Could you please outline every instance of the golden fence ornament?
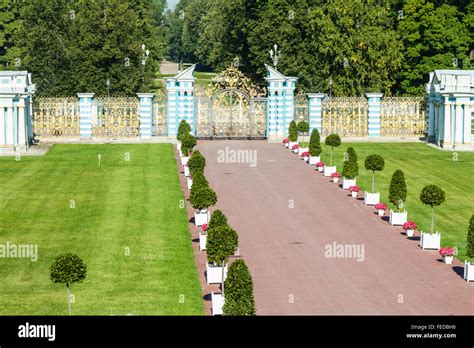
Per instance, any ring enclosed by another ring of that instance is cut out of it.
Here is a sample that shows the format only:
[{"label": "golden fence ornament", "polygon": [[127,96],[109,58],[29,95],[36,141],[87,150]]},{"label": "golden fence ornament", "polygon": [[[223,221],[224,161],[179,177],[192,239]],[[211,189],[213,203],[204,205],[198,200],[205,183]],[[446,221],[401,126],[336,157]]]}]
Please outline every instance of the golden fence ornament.
[{"label": "golden fence ornament", "polygon": [[420,97],[384,97],[381,102],[381,136],[397,136],[401,137],[406,136],[423,136],[426,132],[427,127],[424,107],[423,102],[424,99]]},{"label": "golden fence ornament", "polygon": [[308,98],[306,94],[302,92],[300,92],[296,95],[295,100],[295,119],[296,123],[298,123],[302,121],[309,122],[309,103]]},{"label": "golden fence ornament", "polygon": [[80,133],[79,122],[79,101],[77,97],[35,97],[33,103],[33,131],[36,137],[78,137]]},{"label": "golden fence ornament", "polygon": [[322,106],[322,135],[327,136],[331,134],[338,134],[342,137],[364,137],[368,136],[368,102],[366,98],[362,97],[332,97],[323,101]]},{"label": "golden fence ornament", "polygon": [[135,97],[122,97],[113,96],[109,97],[98,97],[94,99],[92,109],[92,137],[122,138],[133,137],[138,137],[140,133],[139,99]]},{"label": "golden fence ornament", "polygon": [[162,90],[155,93],[152,106],[152,135],[157,136],[163,136],[167,135],[167,100],[165,95]]}]

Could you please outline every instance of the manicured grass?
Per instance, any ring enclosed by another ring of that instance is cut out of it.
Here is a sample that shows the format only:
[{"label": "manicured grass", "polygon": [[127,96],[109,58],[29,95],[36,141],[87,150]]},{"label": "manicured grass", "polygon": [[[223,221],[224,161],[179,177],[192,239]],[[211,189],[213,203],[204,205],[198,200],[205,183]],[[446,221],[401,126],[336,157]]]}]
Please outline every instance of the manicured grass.
[{"label": "manicured grass", "polygon": [[[377,172],[375,177],[376,191],[381,193],[381,201],[388,204],[393,208],[388,199],[391,176],[395,170],[400,169],[404,172],[408,191],[408,197],[405,205],[408,212],[408,219],[416,222],[420,230],[429,231],[431,223],[431,208],[422,204],[419,199],[420,192],[425,185],[434,184],[442,188],[446,193],[446,202],[439,207],[435,208],[436,220],[435,230],[439,231],[442,235],[441,240],[442,246],[453,246],[458,247],[460,260],[465,260],[467,230],[470,217],[474,212],[474,152],[454,152],[438,150],[421,143],[344,143],[334,151],[333,163],[337,166],[337,171],[342,172],[342,165],[345,152],[349,146],[353,147],[358,154],[359,174],[357,184],[364,190],[372,191],[372,172],[367,171],[364,166],[364,161],[367,155],[377,153],[385,159],[385,169],[381,172]],[[329,165],[330,153],[330,148],[323,146],[322,161]]]},{"label": "manicured grass", "polygon": [[[0,258],[0,315],[68,315],[66,285],[52,283],[49,277],[49,268],[55,257],[64,252],[76,252],[88,266],[87,279],[82,283],[71,286],[74,296],[73,315],[204,315],[201,291],[194,259],[186,212],[182,204],[185,198],[181,190],[171,144],[142,144],[137,145],[55,145],[49,153],[42,157],[24,157],[17,163],[14,158],[0,158],[0,243],[39,244],[39,257],[37,262],[16,258]],[[101,167],[98,166],[98,154],[101,154]]]}]

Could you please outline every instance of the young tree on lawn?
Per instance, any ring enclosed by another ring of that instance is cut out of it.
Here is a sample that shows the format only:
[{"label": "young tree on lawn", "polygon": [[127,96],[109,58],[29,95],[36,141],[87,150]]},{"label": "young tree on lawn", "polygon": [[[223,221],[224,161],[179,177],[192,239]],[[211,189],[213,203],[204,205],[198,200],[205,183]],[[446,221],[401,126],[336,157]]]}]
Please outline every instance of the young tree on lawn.
[{"label": "young tree on lawn", "polygon": [[420,198],[421,202],[427,205],[431,206],[432,211],[431,226],[431,233],[433,233],[435,220],[434,207],[442,204],[445,200],[445,192],[439,187],[435,185],[426,185],[422,190],[420,194]]},{"label": "young tree on lawn", "polygon": [[220,210],[219,209],[214,211],[211,215],[211,217],[208,226],[208,230],[218,227],[223,226],[227,226],[228,224],[227,218],[224,213]]},{"label": "young tree on lawn", "polygon": [[292,120],[289,125],[289,131],[288,140],[291,142],[296,142],[298,138],[298,132],[296,122],[293,120]]},{"label": "young tree on lawn", "polygon": [[335,147],[339,147],[341,144],[341,139],[339,135],[337,134],[332,134],[327,137],[326,136],[325,143],[326,145],[331,147],[330,164],[330,166],[332,166],[333,152]]},{"label": "young tree on lawn", "polygon": [[310,139],[309,150],[311,156],[315,156],[316,157],[321,155],[322,149],[320,142],[320,134],[317,128],[313,128]]},{"label": "young tree on lawn", "polygon": [[[305,121],[300,121],[297,125],[297,127],[298,133],[302,135],[303,136],[309,132],[309,124]],[[305,142],[305,140],[302,141]]]},{"label": "young tree on lawn", "polygon": [[390,202],[397,206],[397,210],[400,211],[404,204],[406,200],[407,196],[407,190],[403,171],[397,170],[393,173],[389,189],[389,198]]},{"label": "young tree on lawn", "polygon": [[472,215],[470,219],[468,230],[467,238],[467,242],[466,255],[469,259],[473,259],[474,257],[474,215]]},{"label": "young tree on lawn", "polygon": [[[238,246],[238,236],[236,232],[230,226],[226,225],[227,226],[221,226],[208,230],[208,234],[206,244],[207,257],[209,263],[216,264],[222,267],[222,280],[224,280],[224,271],[224,267],[228,260],[229,256],[234,254]],[[222,293],[224,296],[224,281],[222,283]]]},{"label": "young tree on lawn", "polygon": [[195,150],[192,154],[188,162],[188,165],[191,175],[192,176],[199,171],[204,171],[204,169],[206,162],[205,157],[201,154],[199,150]]},{"label": "young tree on lawn", "polygon": [[240,259],[239,260],[235,260],[229,268],[227,278],[225,282],[226,294],[223,309],[223,314],[227,316],[252,316],[256,313],[254,296],[253,293],[253,282],[252,277],[248,268],[244,261]]},{"label": "young tree on lawn", "polygon": [[74,283],[81,283],[86,277],[87,269],[85,264],[81,258],[75,254],[70,253],[66,253],[60,255],[56,257],[52,264],[50,268],[50,279],[55,283],[61,283],[66,284],[68,292],[68,301],[69,315],[72,315],[71,305],[70,298],[70,285]]},{"label": "young tree on lawn", "polygon": [[376,154],[372,154],[372,155],[367,156],[365,160],[365,167],[367,170],[371,170],[373,172],[372,179],[372,193],[375,193],[375,171],[382,171],[384,168],[385,164],[384,160],[380,155]]}]

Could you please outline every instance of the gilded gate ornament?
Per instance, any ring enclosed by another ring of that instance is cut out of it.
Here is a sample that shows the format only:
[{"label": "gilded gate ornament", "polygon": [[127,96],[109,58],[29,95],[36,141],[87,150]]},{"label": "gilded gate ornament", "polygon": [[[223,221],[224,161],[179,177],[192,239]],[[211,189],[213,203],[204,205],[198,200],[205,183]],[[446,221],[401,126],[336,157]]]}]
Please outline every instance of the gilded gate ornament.
[{"label": "gilded gate ornament", "polygon": [[423,136],[426,132],[426,121],[424,107],[422,103],[424,99],[420,97],[384,97],[381,102],[381,136]]},{"label": "gilded gate ornament", "polygon": [[140,129],[139,128],[140,123],[139,110],[139,100],[135,97],[117,97],[98,97],[94,99],[92,109],[92,136],[95,137],[119,138],[124,137],[135,137],[139,136]]},{"label": "gilded gate ornament", "polygon": [[75,137],[79,136],[79,100],[75,97],[35,97],[33,103],[33,131],[36,136],[43,137]]},{"label": "gilded gate ornament", "polygon": [[334,133],[338,134],[342,137],[363,137],[368,136],[368,103],[366,98],[362,97],[333,97],[323,101],[322,107],[322,135],[326,136]]}]

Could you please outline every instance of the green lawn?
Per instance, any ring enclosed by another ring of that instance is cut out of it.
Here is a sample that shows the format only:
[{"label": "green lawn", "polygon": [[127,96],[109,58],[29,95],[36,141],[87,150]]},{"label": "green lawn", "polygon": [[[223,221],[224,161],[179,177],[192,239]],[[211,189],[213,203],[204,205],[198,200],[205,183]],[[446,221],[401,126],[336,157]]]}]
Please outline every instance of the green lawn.
[{"label": "green lawn", "polygon": [[[73,315],[204,315],[201,291],[194,259],[186,211],[179,206],[185,198],[181,190],[171,144],[145,144],[140,145],[55,145],[49,153],[42,157],[23,157],[18,163],[12,158],[0,157],[0,243],[39,244],[39,257],[37,262],[16,258],[0,258],[0,315],[67,315],[67,291],[64,285],[52,283],[49,277],[49,268],[55,256],[64,252],[74,252],[83,258],[88,268],[87,279],[81,284],[73,285],[72,292],[75,296]],[[101,154],[101,167],[98,166],[98,154]]]},{"label": "green lawn", "polygon": [[[364,190],[371,191],[372,172],[365,170],[364,161],[367,155],[375,153],[380,154],[385,160],[385,169],[381,172],[376,172],[376,191],[381,192],[381,202],[388,203],[388,194],[391,177],[395,170],[400,169],[404,171],[408,193],[408,197],[405,205],[408,212],[408,219],[416,222],[420,230],[429,231],[431,219],[431,208],[422,204],[419,199],[419,195],[424,185],[435,184],[441,187],[446,193],[446,203],[435,209],[436,219],[436,228],[442,235],[442,246],[456,246],[459,250],[459,259],[463,261],[465,257],[466,247],[466,237],[469,220],[474,211],[474,152],[452,152],[435,149],[420,143],[344,143],[334,151],[334,162],[337,166],[337,171],[342,172],[342,164],[345,152],[350,145],[357,151],[360,174],[357,178],[357,184]],[[323,146],[322,160],[329,165],[330,153],[330,148]]]}]

